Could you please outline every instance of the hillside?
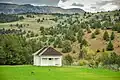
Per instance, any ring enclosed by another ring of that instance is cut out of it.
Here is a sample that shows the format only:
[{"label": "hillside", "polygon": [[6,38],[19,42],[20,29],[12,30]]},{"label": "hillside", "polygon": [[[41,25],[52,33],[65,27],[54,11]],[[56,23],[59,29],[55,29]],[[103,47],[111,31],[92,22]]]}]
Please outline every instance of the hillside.
[{"label": "hillside", "polygon": [[63,9],[59,7],[47,6],[35,6],[28,4],[23,5],[13,4],[4,3],[0,3],[0,13],[11,14],[27,13],[56,13],[69,14],[80,13],[84,13],[85,11],[81,9],[74,8],[70,9]]},{"label": "hillside", "polygon": [[[23,17],[23,19],[21,20],[11,22],[1,23],[0,24],[0,42],[1,46],[0,51],[1,52],[0,56],[1,62],[0,64],[28,64],[32,64],[32,53],[36,52],[36,51],[45,46],[51,46],[62,53],[63,55],[63,65],[86,65],[90,67],[101,67],[101,65],[106,68],[112,69],[119,70],[120,62],[119,64],[120,58],[120,10],[115,10],[117,11],[105,12],[93,13],[73,14],[36,14],[32,13],[22,14],[17,14],[18,17]],[[70,60],[68,63],[66,56],[70,58]]]},{"label": "hillside", "polygon": [[[23,30],[23,31],[25,30],[26,32],[31,31],[32,31],[36,34],[40,34],[38,37],[32,37],[33,39],[36,38],[35,39],[40,37],[41,36],[40,29],[40,27],[49,28],[53,27],[57,27],[59,23],[62,23],[63,25],[63,27],[65,27],[64,24],[65,26],[67,22],[64,21],[70,19],[69,17],[63,16],[61,17],[63,18],[59,17],[58,17],[55,15],[45,15],[37,14],[39,15],[34,15],[34,17],[33,18],[27,17],[26,16],[28,15],[18,15],[20,16],[24,16],[25,19],[19,21],[7,23],[1,23],[0,26],[1,30],[2,28],[9,29],[18,29],[16,28],[20,29],[15,25],[17,24],[21,24],[19,25],[23,24],[23,27],[19,28]],[[95,29],[91,29],[91,33],[87,33],[86,30],[84,30],[85,32],[84,38],[88,41],[89,44],[91,49],[94,51],[105,49],[105,48],[107,45],[107,43],[102,39],[103,35],[103,32],[104,34],[105,30],[100,30],[100,34],[96,36],[96,39],[92,39],[91,36],[91,34],[95,32]],[[115,30],[115,39],[113,43],[115,48],[114,51],[118,54],[120,54],[120,47],[116,47],[120,45],[120,33],[117,33]],[[76,16],[78,16],[76,17],[80,16],[79,19],[80,21],[81,19],[85,20],[85,21],[90,19],[91,20],[95,15],[99,15],[99,14],[101,15],[106,13],[101,13],[96,14],[93,14],[90,18],[86,19],[87,18],[83,19],[84,18],[83,13],[81,17],[80,15],[72,15],[73,21],[74,21]],[[74,52],[75,49],[76,53],[79,53],[79,44],[78,42],[74,42],[72,46]],[[110,30],[108,30],[109,34],[110,35],[112,31]],[[42,22],[37,22],[37,21],[39,18]],[[57,22],[53,20],[57,17],[57,21]],[[49,37],[51,35],[45,35]],[[42,21],[43,17],[45,19]],[[112,14],[112,13],[113,12],[109,13]],[[13,24],[12,25],[12,26],[9,25]],[[77,23],[76,27],[78,25]],[[26,25],[29,24],[28,26]],[[69,26],[68,23],[67,25]]]}]

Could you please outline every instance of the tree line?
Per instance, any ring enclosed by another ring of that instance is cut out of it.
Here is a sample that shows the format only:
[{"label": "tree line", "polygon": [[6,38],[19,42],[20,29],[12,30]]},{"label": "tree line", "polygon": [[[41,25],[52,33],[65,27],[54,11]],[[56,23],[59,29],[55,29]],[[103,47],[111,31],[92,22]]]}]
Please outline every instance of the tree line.
[{"label": "tree line", "polygon": [[24,17],[22,16],[19,17],[19,16],[11,14],[5,14],[1,13],[0,16],[0,23],[3,23],[12,22],[24,19]]}]

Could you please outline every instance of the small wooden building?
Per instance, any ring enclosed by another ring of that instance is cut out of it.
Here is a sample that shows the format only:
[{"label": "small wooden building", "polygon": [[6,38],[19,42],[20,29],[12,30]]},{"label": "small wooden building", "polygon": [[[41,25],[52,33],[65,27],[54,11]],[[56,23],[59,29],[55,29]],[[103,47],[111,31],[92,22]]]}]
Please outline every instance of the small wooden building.
[{"label": "small wooden building", "polygon": [[62,54],[53,48],[51,47],[45,47],[39,50],[33,54],[34,58],[34,65],[39,66],[62,66]]}]

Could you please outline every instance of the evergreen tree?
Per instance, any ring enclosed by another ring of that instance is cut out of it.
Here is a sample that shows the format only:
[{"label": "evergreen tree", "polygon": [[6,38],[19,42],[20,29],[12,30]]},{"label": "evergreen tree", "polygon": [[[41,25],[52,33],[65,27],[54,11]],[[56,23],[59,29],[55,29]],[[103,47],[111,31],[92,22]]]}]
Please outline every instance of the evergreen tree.
[{"label": "evergreen tree", "polygon": [[81,43],[83,38],[84,33],[82,29],[81,28],[78,32],[77,37],[78,42]]},{"label": "evergreen tree", "polygon": [[82,49],[81,49],[78,57],[79,59],[83,59],[85,55]]},{"label": "evergreen tree", "polygon": [[96,38],[95,33],[92,33],[91,36],[91,38]]},{"label": "evergreen tree", "polygon": [[107,31],[105,31],[103,37],[104,40],[109,41],[109,35]]},{"label": "evergreen tree", "polygon": [[80,45],[81,50],[83,46],[88,46],[88,42],[84,39],[83,39]]},{"label": "evergreen tree", "polygon": [[61,38],[59,37],[57,37],[54,42],[53,46],[55,47],[62,48],[63,44]]},{"label": "evergreen tree", "polygon": [[40,19],[37,19],[38,24],[40,21]]},{"label": "evergreen tree", "polygon": [[113,44],[112,44],[111,40],[110,40],[107,46],[107,51],[110,51],[114,50]]},{"label": "evergreen tree", "polygon": [[31,32],[30,37],[34,37],[34,32]]},{"label": "evergreen tree", "polygon": [[90,27],[87,27],[87,33],[91,33],[91,31]]},{"label": "evergreen tree", "polygon": [[94,33],[96,34],[94,35],[96,35],[100,34],[100,30],[97,28]]},{"label": "evergreen tree", "polygon": [[73,59],[72,56],[70,56],[69,54],[64,57],[66,58],[64,58],[67,65],[71,65],[73,63]]},{"label": "evergreen tree", "polygon": [[77,37],[79,43],[81,43],[83,38],[83,36],[78,36],[80,37]]},{"label": "evergreen tree", "polygon": [[26,36],[28,39],[30,37],[29,33],[27,33]]},{"label": "evergreen tree", "polygon": [[70,41],[65,41],[63,44],[62,52],[64,53],[71,52],[72,51],[72,47]]},{"label": "evergreen tree", "polygon": [[111,35],[110,39],[111,37],[111,40],[114,40],[115,36],[114,32],[112,32]]},{"label": "evergreen tree", "polygon": [[70,30],[68,30],[65,35],[65,39],[68,40],[75,42],[76,40],[75,35],[74,37],[74,32]]},{"label": "evergreen tree", "polygon": [[21,36],[10,34],[6,35],[1,35],[0,38],[0,64],[12,65],[23,64],[30,64],[32,60],[32,53],[41,48],[39,43],[36,43],[38,42],[32,40],[26,41],[26,38],[20,35]]}]

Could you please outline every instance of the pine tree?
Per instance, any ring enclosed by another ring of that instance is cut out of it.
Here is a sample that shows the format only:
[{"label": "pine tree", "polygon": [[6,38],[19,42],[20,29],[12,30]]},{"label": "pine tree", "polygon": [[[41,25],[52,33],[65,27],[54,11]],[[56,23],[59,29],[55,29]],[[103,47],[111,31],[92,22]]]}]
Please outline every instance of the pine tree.
[{"label": "pine tree", "polygon": [[109,35],[107,31],[105,31],[103,37],[104,40],[109,41]]},{"label": "pine tree", "polygon": [[73,63],[73,59],[71,55],[69,55],[69,54],[65,56],[65,60],[67,65],[71,65]]},{"label": "pine tree", "polygon": [[80,45],[81,50],[83,46],[88,46],[88,42],[84,39],[83,39]]},{"label": "pine tree", "polygon": [[100,34],[100,30],[97,28],[95,31],[95,35],[96,35]]},{"label": "pine tree", "polygon": [[29,33],[27,33],[26,36],[28,39],[30,37]]},{"label": "pine tree", "polygon": [[81,43],[83,38],[83,36],[80,36],[77,38],[79,43]]},{"label": "pine tree", "polygon": [[107,51],[110,51],[114,50],[113,44],[112,44],[111,40],[110,40],[107,46]]},{"label": "pine tree", "polygon": [[63,54],[64,53],[71,52],[72,50],[71,42],[69,41],[64,41],[62,49]]},{"label": "pine tree", "polygon": [[85,54],[84,53],[82,49],[81,48],[78,58],[80,59],[84,59]]},{"label": "pine tree", "polygon": [[92,33],[91,38],[96,38],[95,33]]},{"label": "pine tree", "polygon": [[40,19],[38,19],[37,21],[39,24],[40,20]]},{"label": "pine tree", "polygon": [[31,32],[30,37],[34,37],[34,32]]},{"label": "pine tree", "polygon": [[111,35],[110,39],[111,37],[111,40],[114,40],[115,36],[114,32],[112,32]]},{"label": "pine tree", "polygon": [[82,29],[81,28],[78,32],[77,37],[78,42],[81,43],[83,38],[84,33]]},{"label": "pine tree", "polygon": [[87,27],[87,33],[91,33],[91,31],[90,27]]}]

